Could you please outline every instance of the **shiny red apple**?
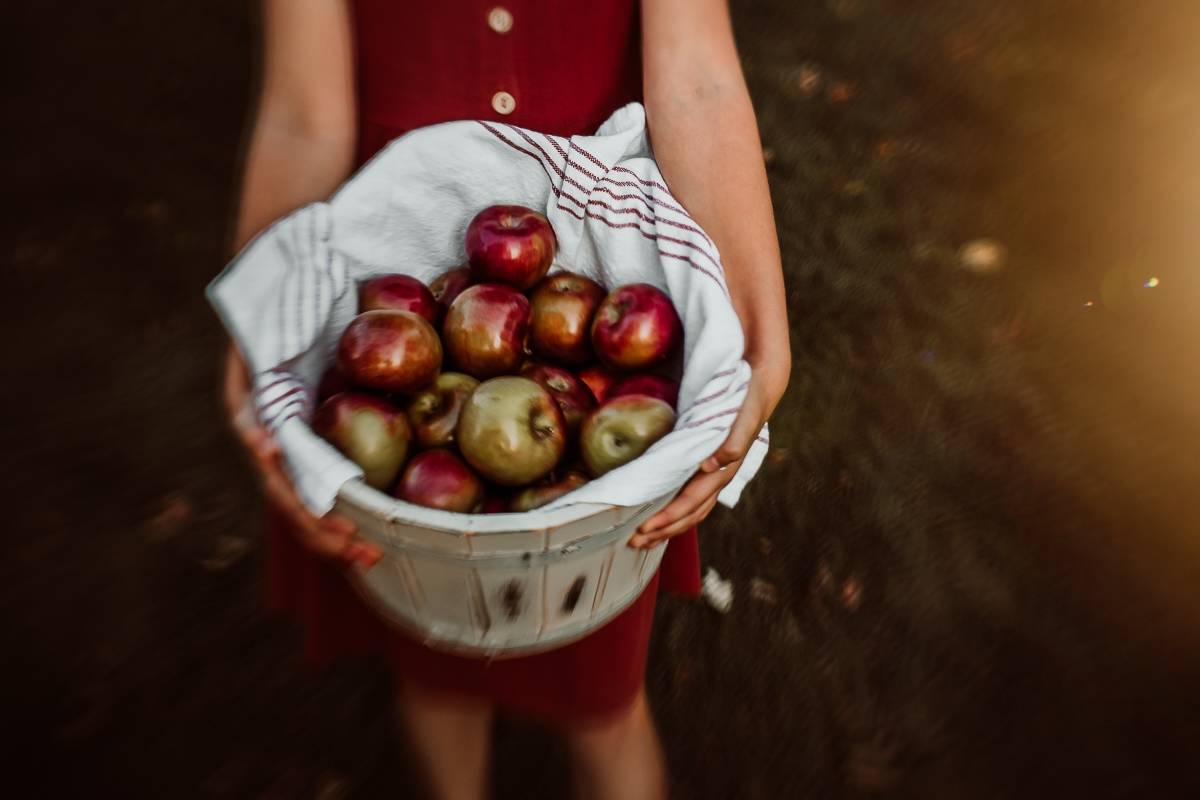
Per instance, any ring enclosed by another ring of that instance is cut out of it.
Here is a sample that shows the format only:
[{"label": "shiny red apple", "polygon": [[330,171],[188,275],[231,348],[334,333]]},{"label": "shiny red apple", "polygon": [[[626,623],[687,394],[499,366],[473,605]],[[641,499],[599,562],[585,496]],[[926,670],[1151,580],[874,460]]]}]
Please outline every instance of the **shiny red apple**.
[{"label": "shiny red apple", "polygon": [[645,369],[661,362],[671,355],[682,339],[682,324],[670,298],[657,288],[648,284],[640,283],[618,287],[607,296],[597,311],[591,329],[592,346],[603,363],[613,369],[627,371]]},{"label": "shiny red apple", "polygon": [[485,497],[485,487],[481,480],[459,456],[446,449],[434,449],[419,453],[410,461],[393,490],[393,495],[401,500],[422,506],[460,513],[477,513],[483,508]]},{"label": "shiny red apple", "polygon": [[630,395],[644,395],[657,398],[669,404],[673,409],[677,407],[679,388],[678,382],[668,378],[653,374],[636,374],[623,379],[616,383],[608,395],[609,399]]},{"label": "shiny red apple", "polygon": [[583,420],[597,404],[588,386],[574,374],[564,368],[541,364],[531,364],[522,368],[521,375],[536,381],[548,390],[557,402],[562,412],[569,431],[574,432],[578,430]]},{"label": "shiny red apple", "polygon": [[580,432],[581,454],[592,476],[598,477],[641,456],[652,444],[672,430],[675,420],[674,410],[665,401],[643,395],[629,395],[609,400],[586,419]]},{"label": "shiny red apple", "polygon": [[598,403],[602,404],[606,401],[611,390],[618,380],[618,376],[601,366],[591,366],[577,372],[578,377],[585,383]]},{"label": "shiny red apple", "polygon": [[505,495],[490,490],[487,494],[480,513],[488,514],[497,513],[504,513],[509,511],[509,501]]},{"label": "shiny red apple", "polygon": [[479,379],[484,379],[514,372],[523,359],[529,316],[529,302],[523,295],[510,287],[494,283],[475,285],[462,292],[448,311],[442,329],[443,341],[451,361],[459,370]]},{"label": "shiny red apple", "polygon": [[436,301],[441,305],[443,315],[462,291],[469,287],[473,283],[469,266],[464,265],[447,271],[432,281],[429,288]]},{"label": "shiny red apple", "polygon": [[516,376],[504,376],[485,381],[472,393],[462,411],[456,436],[459,448],[465,459],[488,480],[504,486],[520,486],[540,479],[554,468],[566,449],[567,429],[557,403],[546,389],[532,379]]},{"label": "shiny red apple", "polygon": [[410,446],[411,432],[407,418],[402,411],[383,400],[371,395],[347,392],[333,395],[318,407],[311,422],[313,431],[328,441],[363,469],[365,481],[374,488],[385,489],[394,481],[404,463]]},{"label": "shiny red apple", "polygon": [[438,303],[430,289],[420,281],[408,275],[398,274],[390,274],[373,278],[362,284],[359,290],[359,311],[382,310],[410,311],[419,315],[432,324],[437,323],[441,313]]},{"label": "shiny red apple", "polygon": [[416,442],[423,448],[443,447],[452,444],[462,407],[470,395],[479,384],[477,380],[465,374],[450,372],[444,372],[438,376],[434,384],[415,395],[408,406],[407,412]]},{"label": "shiny red apple", "polygon": [[585,364],[593,359],[590,337],[590,328],[594,314],[605,297],[605,291],[599,284],[584,276],[568,272],[561,272],[548,277],[539,284],[530,296],[531,312],[529,339],[532,351],[543,358],[571,365]]},{"label": "shiny red apple", "polygon": [[527,487],[516,494],[512,499],[509,510],[513,512],[525,512],[541,507],[579,488],[588,482],[588,476],[580,471],[572,470],[567,472],[559,480]]},{"label": "shiny red apple", "polygon": [[440,369],[442,358],[442,346],[435,330],[424,318],[409,311],[376,310],[360,314],[349,324],[338,343],[337,367],[353,384],[386,392],[408,393],[420,390],[434,381]]},{"label": "shiny red apple", "polygon": [[553,229],[545,216],[529,208],[515,205],[497,205],[485,209],[476,215],[467,228],[465,244],[472,275],[477,282],[499,282],[515,287],[522,291],[528,290],[546,275],[556,252],[556,239]]}]

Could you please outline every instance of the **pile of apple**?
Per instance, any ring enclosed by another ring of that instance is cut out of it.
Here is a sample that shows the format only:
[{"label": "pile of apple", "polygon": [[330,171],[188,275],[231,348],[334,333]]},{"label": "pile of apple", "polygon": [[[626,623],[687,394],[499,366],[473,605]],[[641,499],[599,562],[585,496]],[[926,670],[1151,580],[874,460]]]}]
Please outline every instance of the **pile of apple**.
[{"label": "pile of apple", "polygon": [[367,484],[413,504],[462,513],[528,511],[550,502],[637,457],[674,427],[678,383],[663,375],[682,338],[682,324],[668,296],[649,284],[630,284],[608,292],[592,279],[566,271],[546,277],[558,244],[547,218],[531,209],[512,205],[487,207],[471,221],[465,238],[467,264],[448,271],[427,286],[409,275],[383,275],[359,286],[359,314],[340,337],[335,363],[321,380],[312,428],[363,469]]}]

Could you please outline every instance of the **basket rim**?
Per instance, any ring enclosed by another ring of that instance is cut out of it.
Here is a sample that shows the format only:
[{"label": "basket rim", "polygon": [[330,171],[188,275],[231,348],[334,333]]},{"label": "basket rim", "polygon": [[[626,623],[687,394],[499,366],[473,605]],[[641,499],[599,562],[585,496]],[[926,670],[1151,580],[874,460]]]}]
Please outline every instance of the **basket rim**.
[{"label": "basket rim", "polygon": [[368,485],[361,479],[353,479],[343,484],[338,493],[339,498],[349,504],[369,513],[382,521],[414,525],[439,532],[457,535],[480,535],[537,531],[577,522],[622,507],[615,504],[576,503],[549,510],[537,509],[526,512],[505,512],[486,514],[467,514],[423,507],[391,497]]}]

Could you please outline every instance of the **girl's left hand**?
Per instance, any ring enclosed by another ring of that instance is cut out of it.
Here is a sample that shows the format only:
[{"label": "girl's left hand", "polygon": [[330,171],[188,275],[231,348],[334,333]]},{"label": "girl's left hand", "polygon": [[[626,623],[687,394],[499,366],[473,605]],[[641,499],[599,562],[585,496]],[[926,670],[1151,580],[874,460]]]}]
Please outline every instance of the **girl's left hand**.
[{"label": "girl's left hand", "polygon": [[715,453],[703,462],[698,472],[665,508],[641,525],[628,544],[635,548],[650,548],[699,524],[714,508],[720,491],[733,479],[748,451],[778,403],[786,386],[790,364],[784,364],[780,370],[753,369],[744,403],[725,441]]}]

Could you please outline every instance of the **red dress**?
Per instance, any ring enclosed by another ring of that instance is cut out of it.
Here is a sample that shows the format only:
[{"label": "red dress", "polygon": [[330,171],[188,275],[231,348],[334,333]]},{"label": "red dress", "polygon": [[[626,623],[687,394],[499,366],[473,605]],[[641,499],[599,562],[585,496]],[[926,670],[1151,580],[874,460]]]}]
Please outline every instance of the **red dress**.
[{"label": "red dress", "polygon": [[[615,109],[642,96],[637,0],[567,3],[556,0],[506,0],[503,6],[479,0],[445,0],[439,3],[401,3],[394,0],[354,0],[360,165],[392,139],[413,128],[456,119],[500,120],[561,136],[593,132]],[[659,572],[642,596],[617,618],[579,642],[539,655],[490,662],[433,651],[386,623],[368,609],[337,568],[305,552],[278,515],[271,516],[268,540],[268,587],[273,608],[293,614],[306,628],[306,654],[318,664],[368,651],[387,655],[403,678],[442,691],[488,698],[507,711],[560,723],[595,718],[621,710],[631,702],[642,683],[657,589],[695,597],[700,589],[698,542],[695,529],[671,541]]]}]

